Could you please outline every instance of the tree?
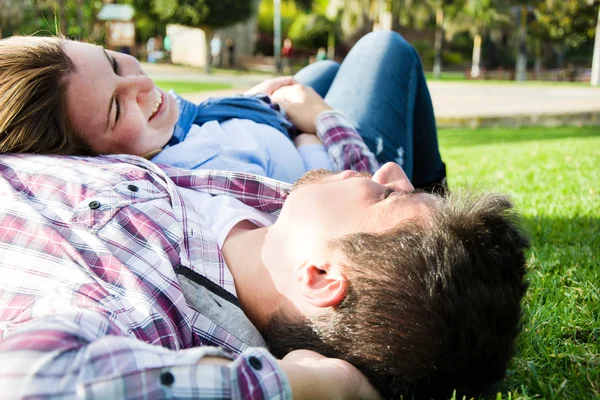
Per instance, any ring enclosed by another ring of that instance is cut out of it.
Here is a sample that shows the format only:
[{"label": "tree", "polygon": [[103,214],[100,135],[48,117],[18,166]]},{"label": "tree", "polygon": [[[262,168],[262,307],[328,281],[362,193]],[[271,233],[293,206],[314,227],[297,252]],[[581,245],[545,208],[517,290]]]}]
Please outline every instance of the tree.
[{"label": "tree", "polygon": [[598,19],[596,27],[595,38],[595,43],[593,57],[591,82],[592,86],[600,86],[600,6],[599,8],[598,15]]},{"label": "tree", "polygon": [[587,0],[541,0],[535,9],[536,23],[545,33],[550,40],[563,43],[567,46],[573,48],[577,48],[594,38],[598,13],[598,6]]},{"label": "tree", "polygon": [[558,67],[564,67],[564,55],[568,49],[577,49],[585,45],[590,45],[595,34],[596,26],[598,22],[598,2],[587,0],[539,0],[535,10],[535,21],[532,27],[533,34],[540,40],[552,43],[558,54]]},{"label": "tree", "polygon": [[[101,2],[89,0],[0,0],[0,24],[5,28],[5,34],[27,34],[53,35],[60,32],[70,37],[88,38],[92,32],[92,27],[96,15],[102,5]],[[99,38],[92,38],[93,42]]]},{"label": "tree", "polygon": [[434,57],[433,77],[437,79],[441,77],[443,44],[447,10],[452,6],[455,0],[402,0],[402,5],[397,8],[401,10],[399,16],[401,20],[406,22],[410,21],[412,25],[418,28],[422,28],[433,19],[435,19]]},{"label": "tree", "polygon": [[3,29],[3,35],[9,36],[13,34],[13,32],[19,32],[19,27],[26,18],[28,9],[32,7],[31,1],[27,0],[23,1],[11,0],[0,0],[0,25]]},{"label": "tree", "polygon": [[503,12],[501,5],[506,6],[506,2],[499,0],[464,0],[457,2],[451,8],[452,22],[449,29],[450,35],[457,32],[464,31],[469,31],[474,40],[472,61],[471,76],[474,78],[479,78],[481,71],[481,49],[482,39],[494,29],[503,25],[507,24],[510,20],[509,16]]},{"label": "tree", "polygon": [[207,61],[206,66],[208,71],[210,67],[210,47],[209,43],[216,28],[229,26],[246,20],[257,10],[257,2],[252,0],[247,0],[243,1],[237,0],[134,0],[134,4],[143,10],[147,10],[156,17],[166,23],[174,23],[186,26],[201,28],[205,33]]},{"label": "tree", "polygon": [[337,37],[337,27],[334,21],[321,14],[311,14],[307,15],[302,15],[294,21],[289,30],[288,35],[293,41],[296,47],[312,51],[321,47],[326,48],[331,40],[330,35],[334,35],[334,42]]},{"label": "tree", "polygon": [[[514,0],[515,5],[511,9],[518,27],[517,46],[517,53],[515,71],[515,80],[520,81],[525,81],[527,76],[527,67],[528,61],[527,46],[529,34],[529,29],[531,17],[533,16],[534,6],[537,0]],[[540,44],[538,41],[536,52],[536,67],[540,61]]]}]

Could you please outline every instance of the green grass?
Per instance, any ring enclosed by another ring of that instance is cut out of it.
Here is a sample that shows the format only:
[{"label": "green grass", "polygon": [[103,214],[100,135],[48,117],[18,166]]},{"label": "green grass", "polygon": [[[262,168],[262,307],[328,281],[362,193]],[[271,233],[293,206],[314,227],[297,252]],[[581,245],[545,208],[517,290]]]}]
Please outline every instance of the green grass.
[{"label": "green grass", "polygon": [[578,128],[534,128],[512,129],[446,130],[440,131],[440,143],[443,156],[448,166],[449,183],[452,187],[477,187],[510,193],[524,219],[525,226],[532,240],[532,247],[528,255],[530,288],[525,300],[524,331],[518,342],[518,353],[510,368],[506,384],[509,390],[503,397],[513,399],[600,399],[600,128],[596,127]]},{"label": "green grass", "polygon": [[155,83],[158,87],[166,91],[173,90],[179,94],[199,92],[216,90],[231,89],[233,85],[222,83],[216,83],[196,82],[174,81],[166,81],[156,80]]}]

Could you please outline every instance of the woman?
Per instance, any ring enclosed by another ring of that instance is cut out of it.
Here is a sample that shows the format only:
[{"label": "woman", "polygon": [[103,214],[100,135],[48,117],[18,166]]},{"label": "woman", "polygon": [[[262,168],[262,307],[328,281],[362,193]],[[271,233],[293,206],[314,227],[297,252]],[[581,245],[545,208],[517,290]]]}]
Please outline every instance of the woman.
[{"label": "woman", "polygon": [[[214,168],[221,159],[226,167],[252,172],[257,164],[263,175],[291,181],[307,169],[318,167],[319,163],[330,162],[335,168],[342,156],[328,140],[322,145],[317,136],[317,117],[333,109],[342,112],[357,130],[379,163],[394,161],[401,165],[416,187],[427,188],[440,184],[445,179],[445,168],[438,149],[434,114],[419,58],[414,49],[398,34],[391,32],[378,32],[367,35],[356,44],[341,66],[331,61],[315,63],[299,72],[293,79],[284,78],[268,81],[250,90],[250,94],[264,92],[272,102],[282,104],[288,117],[304,134],[296,138],[299,153],[274,120],[281,120],[275,109],[265,121],[263,110],[237,114],[240,107],[234,106],[228,116],[208,126],[197,135],[196,148],[201,154],[188,164],[195,168]],[[142,156],[159,153],[152,161],[177,165],[178,145],[186,144],[188,132],[183,132],[184,140],[177,140],[176,125],[182,121],[178,99],[157,89],[134,58],[95,46],[56,38],[19,37],[0,40],[0,152],[25,152],[92,155],[96,154],[125,153]],[[233,166],[239,140],[231,142],[232,131],[240,138],[255,137],[251,145],[242,149],[242,161]],[[304,146],[313,146],[320,155],[316,164],[307,166],[301,155]],[[229,104],[219,101],[198,112],[208,114]],[[362,151],[359,157],[374,158],[368,151]],[[337,116],[336,123],[344,125],[343,117]],[[368,169],[377,169],[377,162],[372,162]],[[252,155],[262,149],[262,156],[258,158]],[[192,125],[203,129],[207,123]],[[328,159],[321,156],[327,149]],[[222,139],[230,142],[224,147]]]}]

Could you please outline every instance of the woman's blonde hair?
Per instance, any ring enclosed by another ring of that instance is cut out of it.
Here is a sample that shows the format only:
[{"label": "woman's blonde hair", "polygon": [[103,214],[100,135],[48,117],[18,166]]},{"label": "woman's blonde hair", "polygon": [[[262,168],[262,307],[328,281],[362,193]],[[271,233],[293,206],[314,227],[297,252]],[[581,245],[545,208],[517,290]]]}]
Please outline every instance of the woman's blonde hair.
[{"label": "woman's blonde hair", "polygon": [[90,149],[76,135],[67,115],[65,94],[68,76],[74,71],[75,67],[63,50],[62,45],[67,39],[60,37],[11,37],[0,41],[0,154],[7,153],[77,154],[91,154]]}]

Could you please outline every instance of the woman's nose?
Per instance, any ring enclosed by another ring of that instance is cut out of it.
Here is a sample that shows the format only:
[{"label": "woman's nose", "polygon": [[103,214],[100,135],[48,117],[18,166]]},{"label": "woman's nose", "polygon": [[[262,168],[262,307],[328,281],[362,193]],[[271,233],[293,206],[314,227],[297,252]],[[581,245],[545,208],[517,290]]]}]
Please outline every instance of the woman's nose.
[{"label": "woman's nose", "polygon": [[155,86],[153,80],[145,74],[138,74],[126,76],[122,78],[122,89],[127,92],[134,93],[136,96],[138,102],[144,102],[147,98],[149,93],[152,92]]},{"label": "woman's nose", "polygon": [[413,191],[414,187],[400,166],[392,162],[389,162],[385,164],[373,175],[372,180],[382,185],[387,186],[397,191]]}]

